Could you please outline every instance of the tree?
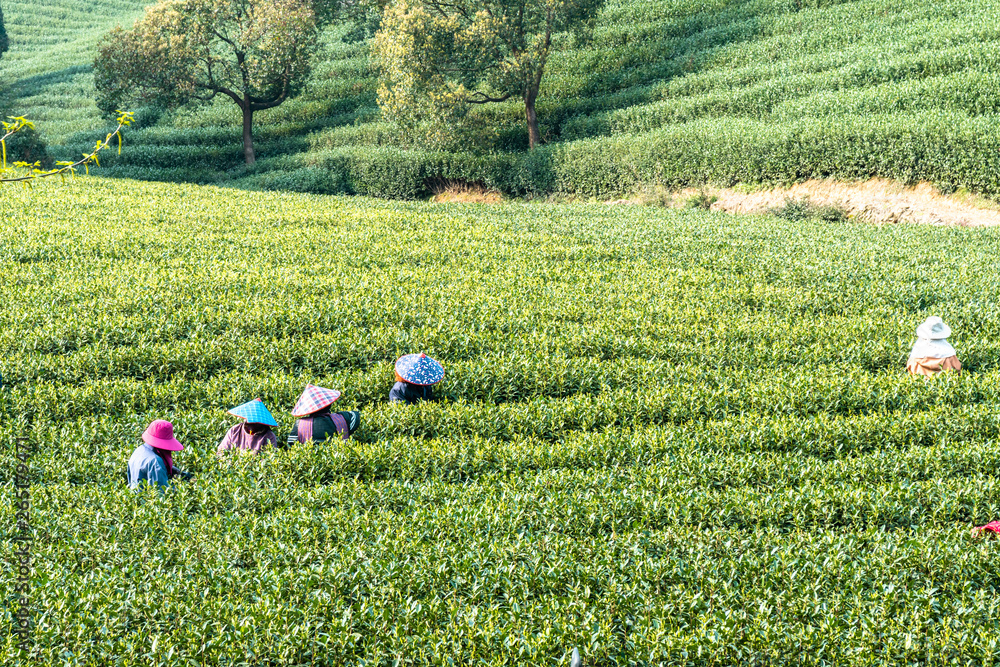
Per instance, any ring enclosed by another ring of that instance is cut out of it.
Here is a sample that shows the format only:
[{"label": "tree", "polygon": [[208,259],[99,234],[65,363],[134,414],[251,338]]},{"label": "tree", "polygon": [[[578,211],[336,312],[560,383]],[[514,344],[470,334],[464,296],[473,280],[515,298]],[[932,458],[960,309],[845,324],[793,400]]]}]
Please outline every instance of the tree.
[{"label": "tree", "polygon": [[219,94],[229,97],[242,112],[244,157],[247,165],[255,163],[252,133],[254,112],[276,107],[301,89],[310,71],[310,60],[317,38],[316,17],[311,0],[162,0],[147,8],[144,16],[129,31],[118,27],[109,33],[100,47],[95,64],[95,82],[98,92],[98,106],[106,112],[130,104],[158,105],[167,108],[213,100]]},{"label": "tree", "polygon": [[397,0],[385,9],[380,28],[373,41],[372,52],[384,78],[379,88],[379,102],[386,116],[406,124],[429,114],[436,114],[446,121],[449,114],[463,115],[470,106],[501,102],[513,98],[523,100],[530,149],[541,143],[535,106],[555,33],[588,28],[604,0]]},{"label": "tree", "polygon": [[5,28],[3,17],[2,7],[0,7],[0,55],[7,51],[9,47],[9,40]]}]

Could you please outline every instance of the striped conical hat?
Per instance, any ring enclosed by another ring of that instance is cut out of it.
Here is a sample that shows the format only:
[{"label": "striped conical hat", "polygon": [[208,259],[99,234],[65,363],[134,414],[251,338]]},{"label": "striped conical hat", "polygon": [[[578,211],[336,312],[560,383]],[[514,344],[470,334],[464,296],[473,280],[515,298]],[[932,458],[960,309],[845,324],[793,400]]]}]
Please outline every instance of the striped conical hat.
[{"label": "striped conical hat", "polygon": [[298,417],[303,417],[322,409],[330,405],[340,398],[341,392],[334,390],[320,387],[310,384],[308,384],[296,403],[292,411],[293,416]]}]

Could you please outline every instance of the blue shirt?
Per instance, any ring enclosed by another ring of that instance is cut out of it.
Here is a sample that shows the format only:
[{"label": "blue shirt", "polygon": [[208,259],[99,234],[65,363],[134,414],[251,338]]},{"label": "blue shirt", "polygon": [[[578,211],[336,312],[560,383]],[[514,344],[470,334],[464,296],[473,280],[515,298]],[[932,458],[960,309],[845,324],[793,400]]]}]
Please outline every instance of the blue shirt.
[{"label": "blue shirt", "polygon": [[170,485],[166,464],[162,458],[156,454],[150,445],[143,443],[136,448],[128,462],[128,479],[129,487],[133,490],[137,490],[141,482],[145,481],[150,484],[155,483],[161,487],[165,487]]}]

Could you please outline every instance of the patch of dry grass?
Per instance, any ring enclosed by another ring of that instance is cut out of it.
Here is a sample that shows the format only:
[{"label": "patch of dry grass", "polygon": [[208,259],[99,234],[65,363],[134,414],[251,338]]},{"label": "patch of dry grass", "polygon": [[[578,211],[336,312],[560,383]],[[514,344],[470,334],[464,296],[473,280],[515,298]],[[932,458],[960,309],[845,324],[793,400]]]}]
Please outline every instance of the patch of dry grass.
[{"label": "patch of dry grass", "polygon": [[437,203],[468,203],[495,204],[502,202],[502,195],[498,191],[489,189],[479,183],[470,183],[465,181],[451,180],[442,180],[431,185],[431,189],[434,193],[431,201]]}]

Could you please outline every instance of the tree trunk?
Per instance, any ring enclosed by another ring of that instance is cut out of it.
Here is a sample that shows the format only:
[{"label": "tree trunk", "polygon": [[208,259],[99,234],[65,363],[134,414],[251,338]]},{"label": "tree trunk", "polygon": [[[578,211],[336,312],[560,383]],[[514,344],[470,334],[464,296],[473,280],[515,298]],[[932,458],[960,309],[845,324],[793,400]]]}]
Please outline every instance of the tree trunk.
[{"label": "tree trunk", "polygon": [[525,110],[528,129],[529,143],[529,149],[535,149],[541,142],[535,106],[535,102],[538,94],[538,89],[529,89],[526,93],[524,98],[525,104]]},{"label": "tree trunk", "polygon": [[243,122],[243,139],[245,162],[247,166],[252,166],[255,162],[255,158],[252,135],[252,118],[253,112],[249,100],[245,100],[242,106]]}]

